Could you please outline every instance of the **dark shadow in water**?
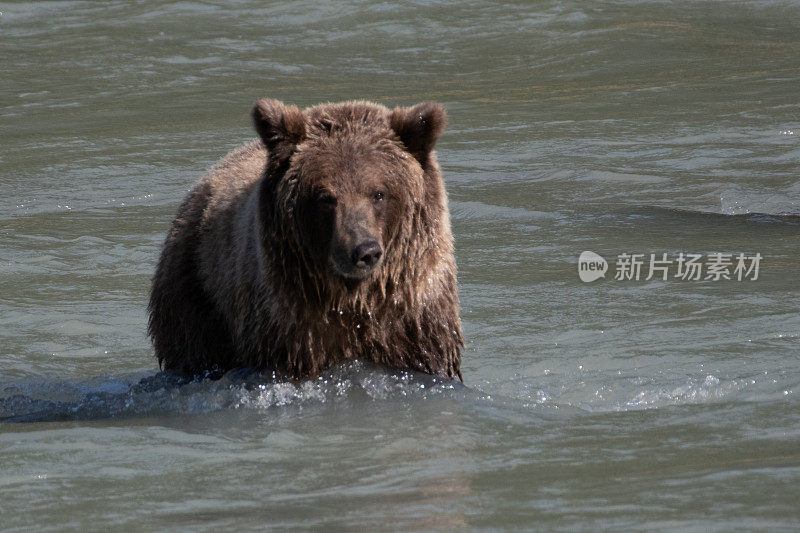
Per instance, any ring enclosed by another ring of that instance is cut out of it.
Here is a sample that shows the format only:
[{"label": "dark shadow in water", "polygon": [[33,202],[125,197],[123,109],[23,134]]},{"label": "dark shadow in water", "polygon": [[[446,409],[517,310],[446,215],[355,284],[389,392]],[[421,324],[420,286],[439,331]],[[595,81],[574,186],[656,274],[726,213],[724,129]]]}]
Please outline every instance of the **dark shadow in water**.
[{"label": "dark shadow in water", "polygon": [[[98,378],[87,384],[64,382],[32,382],[6,386],[3,391],[4,397],[0,398],[0,422],[41,422],[100,419],[134,414],[143,407],[145,411],[153,411],[157,404],[143,401],[146,397],[155,397],[178,391],[180,387],[192,381],[163,372],[143,378],[137,383],[126,385],[125,379],[119,380],[113,377]],[[80,391],[84,391],[80,399],[51,399],[55,397],[73,396]]]}]

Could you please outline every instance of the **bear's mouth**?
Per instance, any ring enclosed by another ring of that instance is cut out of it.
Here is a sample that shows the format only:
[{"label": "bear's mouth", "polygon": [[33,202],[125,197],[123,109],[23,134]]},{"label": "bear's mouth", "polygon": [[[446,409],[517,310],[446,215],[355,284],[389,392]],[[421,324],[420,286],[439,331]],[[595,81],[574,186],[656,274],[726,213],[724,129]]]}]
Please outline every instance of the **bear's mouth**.
[{"label": "bear's mouth", "polygon": [[343,283],[348,291],[353,291],[358,288],[361,284],[363,280],[361,279],[346,278],[342,278]]},{"label": "bear's mouth", "polygon": [[372,273],[377,269],[377,265],[370,267],[357,267],[348,265],[347,267],[343,268],[336,260],[332,258],[330,265],[334,273],[340,277],[348,289],[353,289],[371,276]]}]

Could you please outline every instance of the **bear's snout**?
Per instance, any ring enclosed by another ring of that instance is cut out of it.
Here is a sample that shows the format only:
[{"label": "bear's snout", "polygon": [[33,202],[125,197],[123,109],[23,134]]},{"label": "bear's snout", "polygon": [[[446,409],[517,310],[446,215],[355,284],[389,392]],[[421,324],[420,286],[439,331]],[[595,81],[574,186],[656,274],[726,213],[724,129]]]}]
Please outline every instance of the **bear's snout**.
[{"label": "bear's snout", "polygon": [[332,257],[332,265],[335,271],[345,278],[352,281],[360,281],[366,279],[378,266],[381,262],[384,252],[380,242],[373,236],[365,235],[358,240],[344,239],[345,243],[340,241],[334,245]]},{"label": "bear's snout", "polygon": [[351,255],[351,260],[356,268],[364,270],[370,269],[376,265],[382,255],[382,249],[379,243],[374,240],[369,240],[371,241],[363,242],[355,247]]},{"label": "bear's snout", "polygon": [[337,205],[332,229],[329,262],[335,272],[351,282],[361,281],[367,278],[377,269],[384,259],[385,252],[381,238],[382,230],[382,221],[377,217],[373,206],[368,199],[358,197],[354,198],[343,195]]}]

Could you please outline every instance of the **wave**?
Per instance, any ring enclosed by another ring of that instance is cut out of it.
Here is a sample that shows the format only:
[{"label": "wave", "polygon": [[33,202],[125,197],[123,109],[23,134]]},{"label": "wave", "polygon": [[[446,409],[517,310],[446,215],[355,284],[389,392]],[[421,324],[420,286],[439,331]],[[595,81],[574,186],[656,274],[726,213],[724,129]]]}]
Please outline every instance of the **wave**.
[{"label": "wave", "polygon": [[778,209],[771,211],[755,211],[743,210],[736,212],[723,210],[717,211],[658,206],[644,206],[628,210],[630,215],[656,216],[663,215],[671,216],[681,220],[694,218],[699,222],[705,221],[710,223],[715,221],[720,222],[731,221],[751,222],[769,224],[800,225],[800,212],[794,213]]}]

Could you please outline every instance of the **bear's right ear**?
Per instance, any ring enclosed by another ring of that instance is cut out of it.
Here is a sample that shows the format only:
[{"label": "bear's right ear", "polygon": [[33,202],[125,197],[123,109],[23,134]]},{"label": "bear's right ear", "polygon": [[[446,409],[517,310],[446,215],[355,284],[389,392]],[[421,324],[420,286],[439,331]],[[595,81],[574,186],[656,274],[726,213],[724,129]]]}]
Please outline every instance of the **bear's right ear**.
[{"label": "bear's right ear", "polygon": [[255,129],[267,147],[271,156],[280,159],[288,158],[293,152],[295,148],[305,137],[306,132],[305,125],[305,117],[300,109],[295,106],[287,106],[278,100],[263,98],[256,101],[252,111],[252,115]]}]

